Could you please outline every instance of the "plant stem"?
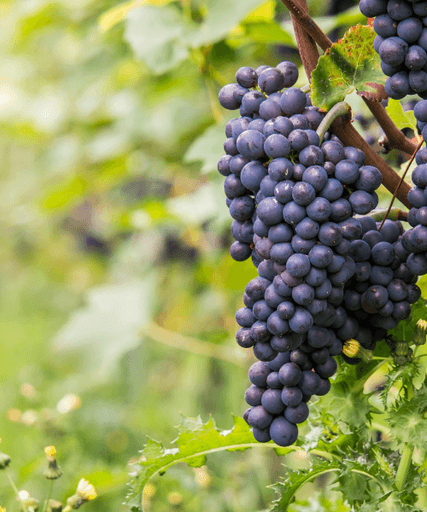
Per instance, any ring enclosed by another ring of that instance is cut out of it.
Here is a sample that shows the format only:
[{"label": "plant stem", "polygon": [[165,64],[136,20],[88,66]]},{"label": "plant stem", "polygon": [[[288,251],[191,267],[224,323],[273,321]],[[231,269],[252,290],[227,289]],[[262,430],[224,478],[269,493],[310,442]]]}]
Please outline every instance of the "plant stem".
[{"label": "plant stem", "polygon": [[48,490],[47,498],[46,498],[43,509],[43,512],[46,512],[51,495],[52,491],[53,485],[54,480],[52,479],[51,478]]},{"label": "plant stem", "polygon": [[387,112],[380,102],[369,101],[365,98],[363,98],[369,109],[385,132],[387,139],[387,147],[391,149],[395,148],[405,152],[409,155],[412,155],[416,148],[416,144],[412,142],[404,135],[402,131],[398,130],[389,116]]},{"label": "plant stem", "polygon": [[378,229],[378,231],[380,231],[384,224],[391,209],[395,199],[398,193],[399,188],[402,184],[407,173],[418,151],[421,147],[424,142],[423,138],[421,141],[415,149],[411,157],[401,178],[394,192],[393,191],[393,196],[390,202],[390,204],[384,217]]},{"label": "plant stem", "polygon": [[350,105],[345,102],[339,102],[333,106],[331,110],[329,111],[320,124],[316,132],[318,135],[321,143],[323,142],[323,138],[333,122],[340,117],[345,115],[349,113],[351,109]]},{"label": "plant stem", "polygon": [[4,469],[6,473],[6,475],[9,481],[12,488],[15,493],[18,500],[19,501],[21,506],[24,511],[25,512],[27,512],[27,508],[25,504],[19,495],[19,492],[11,476],[10,471],[8,467],[5,467]]},{"label": "plant stem", "polygon": [[407,478],[411,463],[412,459],[412,449],[409,444],[406,443],[404,447],[399,465],[397,470],[395,482],[397,488],[400,492],[402,490],[405,484]]},{"label": "plant stem", "polygon": [[[332,46],[332,42],[309,16],[305,0],[282,0],[283,4],[290,10],[301,59],[308,78],[310,81],[312,71],[316,68],[319,57],[316,42],[325,51]],[[396,172],[372,149],[355,129],[348,120],[344,123],[340,121],[333,124],[334,132],[345,145],[357,147],[365,153],[367,164],[375,166],[381,171],[384,186],[391,192],[395,191],[400,179]],[[388,116],[382,115],[377,119],[389,140],[393,140],[393,134],[400,132]],[[408,184],[402,182],[397,195],[398,199],[409,208],[410,206],[407,200],[407,195],[410,188]],[[382,106],[377,108],[377,115],[380,110]],[[365,103],[372,100],[365,99]]]},{"label": "plant stem", "polygon": [[386,218],[394,221],[399,220],[407,221],[407,212],[405,212],[396,207],[389,210],[381,209],[375,210],[366,216],[372,217],[376,222],[382,221],[386,214]]},{"label": "plant stem", "polygon": [[198,354],[206,357],[213,358],[228,362],[238,366],[242,366],[246,367],[246,363],[244,357],[240,352],[230,351],[231,348],[204,341],[191,337],[182,335],[178,333],[170,331],[161,327],[157,324],[153,322],[146,327],[142,333],[154,340],[165,345],[178,349],[187,351],[193,354]]}]

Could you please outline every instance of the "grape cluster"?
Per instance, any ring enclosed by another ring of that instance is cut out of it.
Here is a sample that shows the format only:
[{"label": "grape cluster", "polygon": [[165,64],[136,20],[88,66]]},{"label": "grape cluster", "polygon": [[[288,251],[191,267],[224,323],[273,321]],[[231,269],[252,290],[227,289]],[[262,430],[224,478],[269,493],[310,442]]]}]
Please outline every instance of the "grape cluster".
[{"label": "grape cluster", "polygon": [[[427,168],[427,148],[424,147],[418,151],[415,158],[417,165],[412,173],[412,179],[414,186],[410,190],[408,194],[408,200],[412,208],[408,213],[408,221],[412,228],[405,233],[402,238],[402,243],[403,247],[408,253],[408,257],[406,262],[407,270],[414,276],[419,276],[427,274]],[[415,105],[414,114],[416,118],[424,140],[425,142],[427,135],[427,100],[422,100]]]},{"label": "grape cluster", "polygon": [[[386,220],[382,227],[369,217],[359,219],[362,226],[362,233],[360,238],[352,241],[349,255],[355,263],[355,272],[352,278],[346,283],[343,302],[337,310],[337,319],[334,326],[339,328],[337,335],[341,340],[356,339],[363,348],[373,351],[377,342],[387,337],[387,331],[397,326],[400,321],[409,317],[411,310],[411,304],[417,301],[421,294],[419,287],[415,285],[416,277],[409,270],[406,263],[410,253],[403,247],[404,230],[400,222]],[[346,361],[352,363],[359,362],[359,359],[351,359],[343,355]]]},{"label": "grape cluster", "polygon": [[388,76],[385,85],[385,89],[388,96],[394,99],[401,99],[410,94],[418,94],[422,96],[427,93],[427,2],[415,2],[411,3],[404,0],[360,0],[359,7],[364,15],[371,18],[375,17],[373,26],[377,35],[374,42],[374,47],[381,58],[381,66],[384,74]]},{"label": "grape cluster", "polygon": [[[338,309],[344,298],[344,286],[356,273],[356,263],[349,255],[352,240],[362,237],[362,224],[353,214],[365,215],[375,208],[379,200],[375,191],[381,185],[381,173],[377,168],[365,164],[364,152],[352,147],[345,147],[331,134],[322,145],[315,131],[323,117],[300,89],[293,87],[298,77],[297,67],[289,62],[283,62],[275,68],[240,68],[236,74],[237,83],[223,86],[218,97],[225,108],[240,109],[241,117],[230,121],[226,127],[225,157],[221,158],[217,169],[225,178],[224,186],[230,213],[233,218],[232,233],[236,240],[229,251],[236,260],[244,260],[250,256],[260,275],[247,284],[243,298],[245,306],[237,312],[236,319],[241,327],[236,334],[237,343],[243,348],[252,348],[259,361],[250,368],[249,375],[252,384],[246,393],[246,399],[251,408],[244,414],[258,441],[272,440],[285,447],[294,442],[298,434],[297,424],[304,421],[308,414],[307,402],[313,394],[325,395],[330,387],[329,379],[338,368],[334,357],[342,351],[342,341],[347,341],[345,309]],[[361,328],[351,334],[357,336]]]}]

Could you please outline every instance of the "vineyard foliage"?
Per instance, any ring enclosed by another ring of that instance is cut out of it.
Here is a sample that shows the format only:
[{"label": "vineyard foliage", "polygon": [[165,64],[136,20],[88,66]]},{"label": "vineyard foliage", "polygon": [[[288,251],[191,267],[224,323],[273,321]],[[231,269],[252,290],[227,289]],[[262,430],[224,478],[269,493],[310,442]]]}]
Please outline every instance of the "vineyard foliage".
[{"label": "vineyard foliage", "polygon": [[[242,418],[248,368],[255,359],[235,345],[235,311],[240,308],[243,288],[257,274],[250,261],[238,263],[229,257],[230,222],[216,165],[223,153],[224,125],[234,115],[221,108],[217,99],[219,88],[233,80],[237,68],[292,60],[300,69],[299,88],[307,84],[288,10],[277,0],[133,0],[120,3],[110,0],[42,0],[27,2],[4,0],[0,7],[0,121],[1,189],[0,327],[3,335],[0,389],[0,448],[12,457],[10,468],[17,485],[42,499],[46,488],[44,446],[55,445],[66,477],[55,482],[53,498],[64,500],[84,477],[97,488],[98,498],[85,505],[87,511],[187,511],[248,510],[330,511],[423,510],[427,505],[424,483],[427,348],[419,347],[412,363],[400,369],[391,365],[387,346],[377,351],[373,361],[353,367],[341,363],[331,393],[310,405],[310,420],[301,426],[298,445],[286,448],[256,442]],[[352,70],[338,65],[342,41],[321,59],[313,84],[318,106],[328,108],[345,97],[356,114],[354,125],[366,138],[377,140],[382,132],[355,90],[372,90],[368,82],[381,82],[378,56],[365,48],[373,36],[355,2],[341,5],[310,1],[308,7],[317,24],[333,38],[353,41],[362,54]],[[400,129],[413,129],[416,121],[403,102],[391,100],[386,110]],[[411,343],[416,321],[427,316],[423,299],[413,306],[412,320],[401,323],[394,335]],[[0,507],[16,511],[16,499],[4,481],[0,489]],[[411,452],[404,489],[396,475],[402,455]],[[383,157],[400,174],[401,154],[393,150]],[[332,66],[340,88],[325,82],[325,70]],[[382,187],[378,190],[381,208],[387,206],[391,195]],[[426,282],[418,282],[426,298]]]}]

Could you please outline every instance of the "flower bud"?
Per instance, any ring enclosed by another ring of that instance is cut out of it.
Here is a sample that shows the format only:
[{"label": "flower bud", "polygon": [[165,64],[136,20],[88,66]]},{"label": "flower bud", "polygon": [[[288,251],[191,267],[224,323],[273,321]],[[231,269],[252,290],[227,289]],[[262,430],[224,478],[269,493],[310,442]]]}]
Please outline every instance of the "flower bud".
[{"label": "flower bud", "polygon": [[62,512],[62,503],[61,503],[58,501],[51,499],[48,501],[47,512]]},{"label": "flower bud", "polygon": [[95,499],[97,495],[96,491],[93,485],[86,480],[82,478],[79,482],[77,488],[76,494],[72,495],[71,497],[67,499],[67,508],[72,509],[78,509],[82,505],[88,501]]},{"label": "flower bud", "polygon": [[48,479],[53,480],[59,478],[62,474],[62,469],[58,464],[56,460],[56,448],[53,446],[45,447],[45,453],[48,460],[48,465],[43,474]]},{"label": "flower bud", "polygon": [[362,347],[358,341],[353,339],[350,339],[344,343],[343,352],[346,356],[351,358],[355,357],[362,358],[366,363],[372,359],[372,352]]},{"label": "flower bud", "polygon": [[403,341],[400,341],[396,343],[395,354],[398,356],[406,356],[409,354],[410,350],[409,344],[408,343]]},{"label": "flower bud", "polygon": [[415,345],[422,345],[426,343],[427,326],[427,322],[425,320],[421,319],[417,322],[415,330],[413,341]]},{"label": "flower bud", "polygon": [[5,469],[10,464],[11,460],[10,456],[1,452],[0,453],[0,469]]},{"label": "flower bud", "polygon": [[28,511],[29,512],[37,512],[39,508],[39,501],[33,497],[29,495],[27,496],[29,497],[21,498],[22,502],[25,506]]}]

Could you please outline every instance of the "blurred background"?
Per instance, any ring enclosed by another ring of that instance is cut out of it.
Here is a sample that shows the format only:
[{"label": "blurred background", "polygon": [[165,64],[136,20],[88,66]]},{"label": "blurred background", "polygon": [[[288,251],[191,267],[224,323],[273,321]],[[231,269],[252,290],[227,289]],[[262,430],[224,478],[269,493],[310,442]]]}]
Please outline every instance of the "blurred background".
[{"label": "blurred background", "polygon": [[[242,415],[250,356],[234,344],[235,315],[245,284],[257,274],[250,261],[237,264],[228,254],[231,224],[215,162],[223,155],[224,125],[235,113],[222,110],[216,95],[242,65],[274,64],[287,59],[301,65],[288,13],[279,0],[144,0],[119,3],[112,0],[3,0],[0,5],[0,329],[2,342],[0,373],[0,449],[12,456],[11,470],[19,488],[42,500],[46,493],[44,446],[56,445],[64,476],[55,483],[53,497],[64,501],[83,476],[96,486],[99,497],[85,506],[86,511],[123,511],[130,460],[136,460],[148,436],[167,444],[175,438],[180,416],[213,415],[221,428],[231,428],[233,414]],[[145,500],[148,511],[258,511],[267,508],[275,492],[265,487],[280,478],[282,461],[272,453],[256,451],[216,454],[203,469],[176,466],[147,485]],[[309,1],[309,11],[334,40],[353,24],[366,22],[354,0],[326,2]],[[325,496],[310,483],[293,510],[347,510],[333,494]],[[354,124],[377,149],[380,132],[355,96],[351,101],[359,116]],[[5,480],[0,480],[0,505],[17,511],[17,503]],[[398,168],[400,157],[392,152],[387,159]],[[298,86],[308,82],[302,67]]]}]

